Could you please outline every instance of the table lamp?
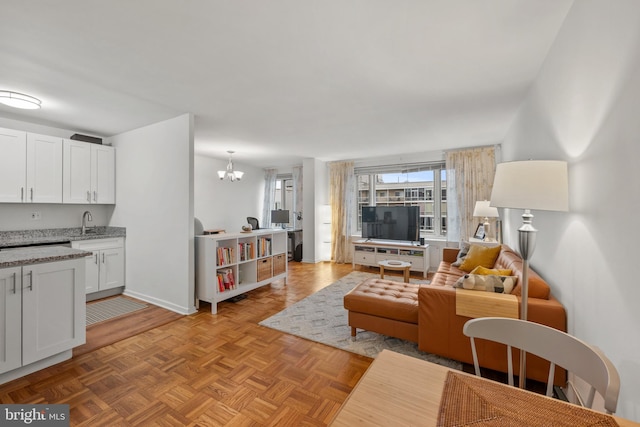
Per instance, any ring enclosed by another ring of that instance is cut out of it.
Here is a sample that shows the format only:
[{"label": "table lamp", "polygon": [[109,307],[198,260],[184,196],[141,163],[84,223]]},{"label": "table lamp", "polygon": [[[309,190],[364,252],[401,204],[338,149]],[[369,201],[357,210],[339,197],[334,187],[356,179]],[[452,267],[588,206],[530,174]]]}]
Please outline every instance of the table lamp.
[{"label": "table lamp", "polygon": [[485,240],[489,242],[495,241],[495,239],[491,237],[490,231],[490,227],[489,218],[495,218],[499,217],[498,211],[496,207],[490,206],[490,201],[485,200],[483,201],[476,201],[473,214],[474,217],[483,217],[483,224],[485,236]]},{"label": "table lamp", "polygon": [[[537,230],[533,227],[531,210],[568,211],[568,180],[567,163],[563,161],[541,161],[527,160],[501,163],[497,165],[491,197],[490,206],[508,208],[524,209],[522,226],[518,230],[518,241],[520,254],[523,260],[521,319],[527,321],[529,260],[535,248]],[[520,351],[520,374],[519,387],[524,389],[526,377],[526,360],[525,351]]]}]

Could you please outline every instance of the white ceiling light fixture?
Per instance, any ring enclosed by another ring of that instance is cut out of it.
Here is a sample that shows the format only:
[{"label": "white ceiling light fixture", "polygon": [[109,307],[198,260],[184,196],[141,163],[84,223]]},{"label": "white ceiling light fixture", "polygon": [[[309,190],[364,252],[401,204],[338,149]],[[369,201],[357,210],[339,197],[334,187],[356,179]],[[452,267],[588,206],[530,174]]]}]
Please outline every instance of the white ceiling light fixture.
[{"label": "white ceiling light fixture", "polygon": [[12,91],[0,90],[0,103],[16,108],[25,109],[37,109],[41,108],[41,101],[34,97],[24,94]]},{"label": "white ceiling light fixture", "polygon": [[232,159],[232,155],[235,151],[227,151],[229,154],[229,161],[225,170],[218,171],[218,176],[220,180],[227,179],[231,181],[240,181],[245,172],[238,171],[234,171],[233,166]]}]

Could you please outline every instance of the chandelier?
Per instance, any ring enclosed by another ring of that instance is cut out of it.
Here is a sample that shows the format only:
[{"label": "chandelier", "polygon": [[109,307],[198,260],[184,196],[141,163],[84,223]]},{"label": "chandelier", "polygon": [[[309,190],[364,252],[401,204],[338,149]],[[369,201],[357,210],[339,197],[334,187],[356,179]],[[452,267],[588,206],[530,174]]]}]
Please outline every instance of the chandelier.
[{"label": "chandelier", "polygon": [[231,181],[241,180],[241,179],[245,172],[237,171],[233,171],[232,155],[235,151],[227,151],[229,154],[229,161],[227,165],[226,170],[221,170],[217,172],[220,180],[227,179]]}]

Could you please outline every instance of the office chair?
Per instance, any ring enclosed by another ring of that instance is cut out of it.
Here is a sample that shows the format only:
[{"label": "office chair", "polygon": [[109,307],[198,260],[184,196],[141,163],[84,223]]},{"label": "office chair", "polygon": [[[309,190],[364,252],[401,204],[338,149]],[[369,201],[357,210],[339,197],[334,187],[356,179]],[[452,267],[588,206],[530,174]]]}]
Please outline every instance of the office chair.
[{"label": "office chair", "polygon": [[519,349],[545,359],[550,362],[549,374],[546,395],[552,397],[553,387],[553,381],[556,365],[560,366],[583,380],[591,386],[586,402],[569,380],[567,386],[572,388],[580,405],[591,408],[596,390],[604,399],[604,406],[607,414],[613,414],[616,410],[620,384],[619,375],[614,365],[599,349],[588,344],[575,337],[556,329],[537,323],[516,319],[492,317],[472,319],[466,322],[463,328],[463,333],[471,339],[472,352],[476,375],[481,376],[474,338],[481,338],[501,343],[507,345],[509,385],[514,386],[513,378],[512,347]]},{"label": "office chair", "polygon": [[259,222],[257,218],[253,217],[247,217],[247,222],[251,225],[253,230],[255,230],[259,229]]}]

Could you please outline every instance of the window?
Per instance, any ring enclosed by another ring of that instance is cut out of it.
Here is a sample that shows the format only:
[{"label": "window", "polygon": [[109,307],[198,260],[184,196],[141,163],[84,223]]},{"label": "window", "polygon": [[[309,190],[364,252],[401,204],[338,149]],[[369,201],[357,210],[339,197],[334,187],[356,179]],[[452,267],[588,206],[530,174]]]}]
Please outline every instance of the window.
[{"label": "window", "polygon": [[361,231],[361,214],[363,206],[420,206],[420,224],[422,237],[437,236],[445,236],[447,229],[446,175],[445,166],[443,162],[412,165],[402,165],[360,168],[356,168],[357,194],[356,200],[358,205],[356,210],[357,230]]},{"label": "window", "polygon": [[289,210],[290,216],[291,217],[293,211],[293,179],[291,175],[278,175],[276,179],[276,185],[274,201],[274,206],[271,207],[271,209],[276,210],[281,209],[285,210]]}]

